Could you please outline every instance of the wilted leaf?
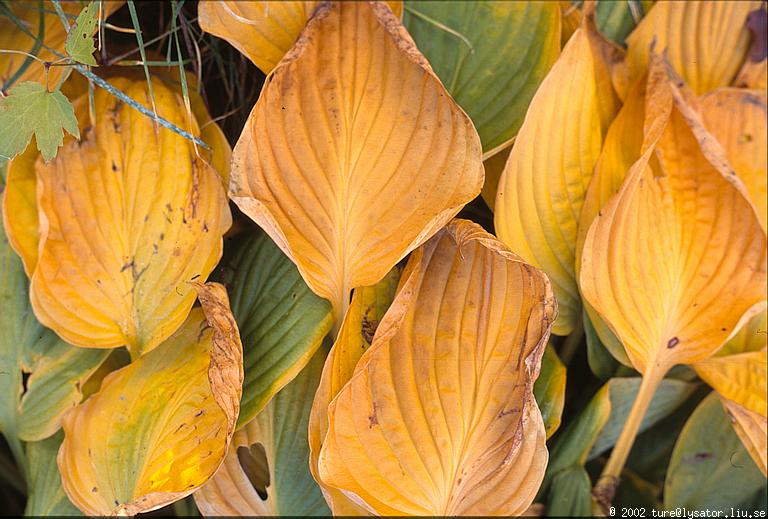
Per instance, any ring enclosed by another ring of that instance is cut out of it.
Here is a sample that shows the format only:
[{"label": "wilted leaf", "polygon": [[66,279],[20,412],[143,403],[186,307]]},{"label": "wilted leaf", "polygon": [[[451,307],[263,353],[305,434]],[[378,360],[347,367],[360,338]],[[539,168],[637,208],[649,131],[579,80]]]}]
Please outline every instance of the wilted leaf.
[{"label": "wilted leaf", "polygon": [[243,395],[238,427],[250,422],[278,391],[292,380],[310,360],[332,327],[331,306],[309,290],[294,265],[264,233],[259,232],[255,235],[242,239],[224,259],[222,279],[228,287],[233,313],[238,323],[244,350],[244,374]]},{"label": "wilted leaf", "polygon": [[537,492],[546,464],[545,430],[532,391],[556,308],[546,276],[517,257],[475,224],[457,219],[411,256],[401,284],[401,289],[378,328],[373,344],[359,362],[351,379],[331,403],[328,411],[329,428],[319,459],[319,473],[323,483],[340,489],[352,500],[377,514],[454,515],[509,515],[525,513]]},{"label": "wilted leaf", "polygon": [[581,466],[575,465],[557,473],[554,477],[547,501],[547,517],[581,517],[592,516],[592,510],[591,481],[585,469]]},{"label": "wilted leaf", "polygon": [[[54,162],[36,167],[41,240],[38,263],[32,278],[31,299],[38,319],[74,345],[106,348],[127,345],[134,356],[152,349],[180,327],[195,299],[189,280],[204,280],[221,257],[222,235],[232,220],[218,173],[196,156],[191,142],[167,129],[154,126],[151,120],[100,89],[95,92],[96,112],[102,114],[81,143],[71,142],[64,147]],[[159,114],[177,125],[185,126],[188,116],[180,97],[158,80],[152,85]],[[148,101],[145,81],[114,78],[111,82],[133,98]]]},{"label": "wilted leaf", "polygon": [[0,157],[10,159],[25,150],[34,134],[38,149],[46,161],[51,161],[64,141],[64,130],[76,137],[80,137],[73,108],[68,99],[58,90],[49,93],[41,83],[25,82],[14,86],[6,97],[0,97]]},{"label": "wilted leaf", "polygon": [[717,355],[721,356],[752,351],[760,350],[768,345],[768,311],[764,311],[752,318],[747,324],[743,326],[735,336],[730,339],[726,345],[718,351]]},{"label": "wilted leaf", "polygon": [[472,123],[446,92],[389,8],[379,3],[339,2],[319,6],[296,44],[270,76],[234,150],[230,195],[243,212],[255,220],[296,264],[312,291],[331,301],[338,327],[353,288],[375,284],[402,258],[448,222],[468,202],[480,192],[483,180],[480,143]]},{"label": "wilted leaf", "polygon": [[542,359],[540,375],[534,385],[534,395],[541,412],[545,426],[546,437],[550,438],[559,428],[561,420],[565,398],[566,380],[567,373],[566,368],[551,345],[548,345]]},{"label": "wilted leaf", "polygon": [[768,400],[766,396],[766,388],[768,384],[768,379],[766,372],[768,365],[768,355],[766,349],[724,356],[713,357],[697,363],[694,366],[699,376],[716,391],[723,398],[734,401],[743,407],[764,417],[768,416]]},{"label": "wilted leaf", "polygon": [[99,2],[92,0],[78,15],[75,21],[70,27],[65,43],[65,50],[69,57],[78,62],[93,66],[98,65],[92,55],[96,50],[93,40],[93,36],[97,28],[98,22]]},{"label": "wilted leaf", "polygon": [[[378,284],[368,287],[361,287],[354,290],[350,306],[341,325],[338,335],[323,368],[319,386],[315,395],[309,422],[310,467],[313,475],[320,485],[334,515],[357,515],[366,514],[365,510],[347,498],[337,489],[323,485],[318,473],[318,460],[323,442],[328,429],[328,405],[352,376],[357,363],[373,342],[375,332],[394,298],[400,276],[400,269],[394,268]],[[398,312],[402,317],[402,309],[398,308]],[[391,324],[393,315],[388,320]]]},{"label": "wilted leaf", "polygon": [[[661,65],[651,75],[647,92],[645,150],[641,158],[632,166],[619,191],[602,209],[590,227],[583,250],[580,278],[582,293],[621,340],[634,367],[643,373],[652,372],[657,381],[674,364],[689,364],[709,357],[720,348],[732,332],[764,306],[766,275],[766,238],[743,186],[729,169],[716,143],[703,127],[684,90],[678,90]],[[651,154],[657,150],[661,171],[654,171],[648,164]]]},{"label": "wilted leaf", "polygon": [[233,433],[239,408],[242,379],[242,351],[236,325],[229,311],[224,289],[220,285],[211,284],[198,287],[204,310],[194,309],[180,329],[161,345],[105,379],[99,392],[69,413],[64,420],[65,438],[58,456],[58,464],[64,488],[73,503],[89,515],[132,514],[153,510],[189,495],[212,476],[223,460]]},{"label": "wilted leaf", "polygon": [[319,488],[313,479],[308,466],[307,426],[313,396],[317,387],[327,351],[320,348],[296,378],[278,392],[263,410],[234,435],[225,461],[214,477],[194,494],[195,502],[204,516],[313,516],[330,514]]},{"label": "wilted leaf", "polygon": [[683,507],[689,510],[720,510],[725,513],[730,513],[730,507],[750,498],[765,484],[765,478],[760,474],[731,427],[717,396],[713,392],[700,404],[686,424],[678,439],[670,461],[664,488],[664,506],[668,509]]},{"label": "wilted leaf", "polygon": [[655,53],[664,54],[674,68],[694,92],[699,95],[709,92],[719,87],[730,85],[746,57],[750,40],[750,35],[745,23],[749,12],[759,7],[761,1],[717,2],[684,2],[660,0],[654,3],[635,31],[627,37],[628,51],[627,57],[631,81],[639,79],[649,65],[649,51],[652,45]]},{"label": "wilted leaf", "polygon": [[44,440],[32,442],[26,445],[26,451],[28,464],[27,477],[27,484],[29,492],[25,509],[25,516],[79,516],[83,514],[68,499],[61,485],[61,479],[56,462],[57,453],[64,436],[62,431]]},{"label": "wilted leaf", "polygon": [[578,217],[601,145],[601,132],[595,76],[595,63],[587,34],[581,28],[571,38],[534,97],[501,177],[495,207],[495,228],[500,239],[521,256],[544,270],[552,281],[558,302],[559,315],[552,330],[556,335],[569,335],[581,315],[579,295],[574,272]]},{"label": "wilted leaf", "polygon": [[[630,378],[613,378],[608,383],[611,410],[609,419],[601,430],[590,451],[587,459],[594,459],[614,446],[626,422],[633,404],[640,389],[641,380],[638,376]],[[639,432],[645,431],[673,412],[686,400],[692,395],[696,388],[696,384],[673,379],[663,379],[660,384],[639,427]]]},{"label": "wilted leaf", "polygon": [[[320,2],[314,1],[253,1],[247,2],[227,0],[204,1],[198,4],[199,24],[203,30],[226,40],[246,56],[266,74],[270,73],[293,45],[310,17]],[[388,3],[398,17],[402,15],[402,1],[393,1]]]},{"label": "wilted leaf", "polygon": [[728,88],[722,88],[704,96],[701,101],[701,108],[704,125],[723,147],[728,161],[749,192],[750,199],[757,209],[761,224],[764,230],[768,227],[768,156],[766,152],[768,145],[766,122],[766,95],[762,92]]},{"label": "wilted leaf", "polygon": [[490,155],[509,142],[516,134],[523,122],[527,108],[537,89],[558,56],[560,49],[560,8],[556,2],[456,1],[408,1],[403,22],[414,40],[454,99],[468,114],[477,128],[485,152]]}]

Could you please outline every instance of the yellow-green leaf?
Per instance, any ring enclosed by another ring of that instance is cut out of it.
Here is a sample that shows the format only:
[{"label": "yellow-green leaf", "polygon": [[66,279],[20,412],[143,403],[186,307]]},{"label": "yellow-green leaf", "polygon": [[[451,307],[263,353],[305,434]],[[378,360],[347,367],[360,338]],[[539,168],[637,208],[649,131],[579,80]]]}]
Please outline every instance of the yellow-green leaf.
[{"label": "yellow-green leaf", "polygon": [[580,300],[575,275],[575,251],[579,214],[601,146],[601,131],[595,75],[595,62],[588,35],[580,28],[570,39],[534,97],[500,180],[495,207],[495,228],[500,239],[526,260],[543,269],[552,281],[558,302],[559,315],[552,330],[556,335],[569,335],[581,315]]},{"label": "yellow-green leaf", "polygon": [[560,50],[560,7],[556,2],[456,1],[417,1],[408,1],[404,16],[404,23],[414,40],[454,99],[467,113],[475,124],[481,139],[484,151],[488,156],[508,144],[522,125],[526,110],[538,87],[557,58]]},{"label": "yellow-green leaf", "polygon": [[296,376],[318,350],[333,324],[329,303],[311,292],[302,279],[295,266],[264,233],[258,232],[251,236],[242,238],[227,253],[220,267],[223,273],[220,279],[227,285],[233,313],[238,323],[244,350],[244,384],[238,427],[250,422],[279,390]]},{"label": "yellow-green leaf", "polygon": [[[328,429],[328,405],[352,376],[357,363],[373,342],[375,333],[394,297],[400,276],[400,270],[396,268],[388,273],[382,281],[370,287],[361,287],[354,290],[351,302],[333,346],[324,365],[319,385],[314,397],[309,423],[310,468],[314,477],[320,484],[328,504],[335,515],[356,515],[367,514],[364,509],[354,503],[337,489],[323,485],[318,473],[318,460],[321,448]],[[389,316],[388,323],[393,319]]]},{"label": "yellow-green leaf", "polygon": [[396,17],[383,3],[336,2],[318,7],[296,44],[270,75],[236,145],[233,156],[230,196],[243,212],[259,224],[297,265],[304,279],[315,293],[331,301],[337,327],[340,323],[352,289],[377,283],[407,254],[441,228],[468,202],[480,193],[483,181],[480,141],[470,120],[449,96]]},{"label": "yellow-green leaf", "polygon": [[64,421],[65,438],[57,458],[64,489],[72,502],[85,513],[92,515],[134,514],[153,510],[187,496],[212,477],[225,457],[239,410],[242,380],[242,352],[237,327],[229,309],[225,291],[221,285],[209,284],[198,288],[203,309],[194,309],[182,327],[165,342],[127,366],[109,375],[98,392],[67,415]]},{"label": "yellow-green leaf", "polygon": [[99,1],[92,0],[89,4],[84,7],[70,27],[64,46],[65,50],[69,57],[78,62],[93,66],[97,65],[96,60],[92,57],[96,49],[93,41],[93,37],[98,25]]},{"label": "yellow-green leaf", "polygon": [[[54,162],[36,167],[40,233],[39,258],[32,277],[31,298],[38,319],[74,345],[105,348],[127,345],[134,356],[150,350],[169,336],[183,323],[195,299],[189,280],[206,278],[221,257],[222,236],[232,221],[219,174],[202,158],[198,158],[190,141],[167,129],[153,126],[152,120],[100,89],[95,92],[96,112],[101,115],[81,143],[68,142]],[[186,126],[188,114],[179,95],[158,80],[153,83],[154,100],[160,115],[178,125]],[[146,81],[112,78],[112,83],[135,99],[148,101]]]},{"label": "yellow-green leaf", "polygon": [[27,476],[28,497],[24,512],[25,516],[74,516],[83,515],[68,499],[61,485],[61,479],[56,462],[57,453],[63,439],[63,431],[58,433],[44,440],[32,442],[26,445],[26,451],[28,463]]},{"label": "yellow-green leaf", "polygon": [[541,411],[545,427],[547,440],[559,429],[565,400],[566,377],[567,373],[566,368],[551,345],[548,345],[543,356],[540,375],[534,385],[534,395]]},{"label": "yellow-green leaf", "polygon": [[736,432],[742,443],[764,476],[767,476],[768,441],[768,420],[765,415],[749,410],[733,401],[725,399],[721,399]]},{"label": "yellow-green leaf", "polygon": [[546,275],[507,250],[500,242],[471,222],[455,220],[411,256],[397,296],[378,328],[372,345],[359,362],[352,377],[328,406],[329,428],[319,459],[319,478],[374,514],[389,515],[511,515],[525,513],[534,498],[543,477],[547,457],[544,426],[532,393],[556,307]]},{"label": "yellow-green leaf", "polygon": [[709,2],[684,2],[661,0],[656,2],[634,31],[627,38],[628,49],[627,58],[631,80],[638,80],[648,67],[650,50],[653,44],[653,52],[665,55],[673,67],[696,94],[701,95],[723,86],[729,86],[745,60],[750,41],[750,35],[745,22],[749,13],[760,6],[761,1]]},{"label": "yellow-green leaf", "polygon": [[768,416],[768,401],[765,390],[768,385],[768,378],[765,373],[768,366],[766,348],[759,351],[748,352],[724,356],[712,357],[693,365],[700,377],[724,398],[735,402],[746,409],[759,414],[764,417]]},{"label": "yellow-green leaf", "polygon": [[298,376],[282,389],[256,417],[235,433],[225,461],[214,477],[194,494],[195,502],[204,516],[307,516],[330,515],[329,510],[317,485],[311,475],[308,464],[307,426],[314,393],[317,388],[327,351],[321,347]]}]

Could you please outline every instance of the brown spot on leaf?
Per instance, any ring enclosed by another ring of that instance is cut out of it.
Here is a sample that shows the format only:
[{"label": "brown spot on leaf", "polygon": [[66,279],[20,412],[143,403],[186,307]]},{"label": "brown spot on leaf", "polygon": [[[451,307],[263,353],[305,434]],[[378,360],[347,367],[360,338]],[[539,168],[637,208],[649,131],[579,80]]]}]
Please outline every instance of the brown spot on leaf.
[{"label": "brown spot on leaf", "polygon": [[667,346],[668,349],[671,349],[675,347],[679,344],[680,340],[678,339],[680,338],[674,337],[668,341]]}]

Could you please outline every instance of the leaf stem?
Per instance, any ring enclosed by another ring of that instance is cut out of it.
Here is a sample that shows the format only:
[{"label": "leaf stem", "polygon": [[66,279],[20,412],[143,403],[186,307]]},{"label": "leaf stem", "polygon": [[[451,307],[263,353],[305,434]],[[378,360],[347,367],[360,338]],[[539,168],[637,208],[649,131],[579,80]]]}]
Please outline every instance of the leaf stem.
[{"label": "leaf stem", "polygon": [[656,364],[652,364],[643,376],[639,390],[621,433],[615,445],[599,479],[592,492],[595,499],[606,514],[619,484],[621,474],[635,440],[644,417],[661,382],[668,369]]},{"label": "leaf stem", "polygon": [[565,339],[560,350],[560,358],[565,365],[569,365],[580,344],[581,344],[584,336],[584,329],[582,319],[580,316],[578,322],[572,332]]}]

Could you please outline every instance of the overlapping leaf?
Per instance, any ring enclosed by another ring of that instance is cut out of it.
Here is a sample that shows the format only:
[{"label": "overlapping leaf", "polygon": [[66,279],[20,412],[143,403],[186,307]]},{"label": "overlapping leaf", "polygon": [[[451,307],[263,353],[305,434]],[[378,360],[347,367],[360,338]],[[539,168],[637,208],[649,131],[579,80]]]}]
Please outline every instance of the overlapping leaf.
[{"label": "overlapping leaf", "polygon": [[540,2],[410,1],[406,6],[404,22],[414,40],[454,99],[468,114],[477,128],[485,151],[488,156],[510,142],[522,124],[526,110],[538,87],[557,58],[560,50],[560,6],[555,2]]},{"label": "overlapping leaf", "polygon": [[0,315],[0,391],[4,395],[0,403],[0,428],[18,461],[22,463],[23,455],[20,440],[29,441],[41,440],[54,434],[60,426],[63,414],[80,402],[83,396],[82,386],[109,354],[105,351],[76,348],[63,342],[50,331],[42,327],[34,317],[28,298],[27,281],[22,269],[21,263],[7,242],[4,232],[0,229],[0,300],[2,304]]},{"label": "overlapping leaf", "polygon": [[381,3],[341,2],[320,6],[290,53],[273,72],[249,118],[234,151],[230,196],[246,214],[256,221],[295,263],[311,290],[332,302],[336,322],[339,326],[353,288],[377,283],[400,259],[434,233],[481,191],[483,179],[479,138],[466,114],[453,102],[390,9]]},{"label": "overlapping leaf", "polygon": [[317,388],[327,351],[320,348],[296,378],[283,388],[255,418],[235,433],[225,461],[215,476],[194,494],[195,501],[204,516],[277,516],[281,515],[300,516],[330,515],[319,488],[313,479],[308,466],[307,426],[314,393]]},{"label": "overlapping leaf", "polygon": [[557,355],[552,346],[547,346],[543,357],[540,375],[534,385],[534,395],[541,412],[545,427],[547,440],[558,430],[560,425],[565,401],[565,393],[567,372],[565,366]]},{"label": "overlapping leaf", "polygon": [[320,347],[332,326],[331,309],[329,303],[311,292],[302,279],[295,266],[264,233],[259,232],[252,237],[242,239],[224,259],[222,280],[228,286],[232,309],[240,330],[244,352],[244,385],[238,427],[250,422],[278,391],[297,375]]},{"label": "overlapping leaf", "polygon": [[81,515],[80,511],[69,501],[61,485],[61,480],[56,461],[57,453],[63,439],[63,431],[58,433],[44,440],[28,443],[26,449],[28,465],[27,480],[29,494],[24,512],[26,516],[70,516]]},{"label": "overlapping leaf", "polygon": [[[739,504],[761,490],[765,482],[740,444],[714,392],[700,404],[686,423],[677,441],[670,461],[664,488],[664,506],[668,509],[683,507],[694,510],[717,510],[723,507],[722,512],[727,513],[731,511],[730,506]],[[727,508],[722,506],[727,503]]]},{"label": "overlapping leaf", "polygon": [[[198,156],[189,141],[165,128],[154,127],[151,120],[100,89],[95,93],[96,112],[103,114],[81,143],[69,142],[51,164],[36,167],[41,240],[38,261],[32,277],[31,298],[38,319],[74,345],[106,348],[127,345],[134,355],[150,350],[180,327],[195,299],[189,280],[206,278],[220,257],[223,232],[229,227],[231,219],[218,173]],[[152,86],[159,114],[180,126],[186,125],[187,115],[180,97],[159,81]],[[145,82],[114,78],[113,83],[133,98],[148,102]]]},{"label": "overlapping leaf", "polygon": [[458,219],[413,254],[404,273],[400,291],[378,328],[373,344],[359,362],[352,377],[328,407],[329,427],[319,460],[319,475],[325,484],[338,488],[356,503],[377,514],[454,515],[509,515],[523,513],[531,503],[543,476],[546,458],[544,425],[531,393],[556,308],[548,281],[540,271],[523,262],[475,224]]},{"label": "overlapping leaf", "polygon": [[655,3],[633,33],[627,37],[628,51],[627,57],[631,82],[642,76],[649,64],[649,51],[652,44],[656,53],[665,55],[671,64],[693,91],[700,95],[721,87],[730,85],[745,60],[750,42],[750,35],[745,22],[749,13],[761,6],[761,1],[719,2],[681,2],[662,0]]},{"label": "overlapping leaf", "polygon": [[[370,346],[377,329],[393,299],[400,275],[399,269],[395,268],[376,285],[355,289],[349,308],[342,323],[338,335],[325,363],[319,385],[315,395],[309,422],[310,467],[313,475],[321,486],[326,499],[335,515],[357,515],[366,514],[365,509],[355,504],[337,489],[324,485],[318,474],[318,460],[323,442],[328,429],[328,405],[352,376],[357,363]],[[392,321],[392,315],[387,321]]]},{"label": "overlapping leaf", "polygon": [[500,180],[495,207],[495,228],[500,239],[525,259],[542,268],[552,281],[558,301],[559,315],[552,332],[561,335],[569,335],[578,321],[581,311],[574,269],[578,218],[601,144],[601,123],[598,110],[598,96],[595,78],[595,62],[588,35],[580,28],[570,39],[562,53],[534,97]]},{"label": "overlapping leaf", "polygon": [[[321,2],[315,1],[284,1],[280,2],[260,1],[243,2],[229,0],[201,1],[198,6],[199,24],[203,30],[226,40],[246,56],[266,74],[270,73],[293,45],[313,12]],[[402,1],[397,1],[386,2],[398,17],[402,15]]]},{"label": "overlapping leaf", "polygon": [[219,285],[197,285],[203,310],[194,309],[179,331],[158,347],[106,378],[99,392],[67,415],[64,422],[65,438],[57,458],[63,486],[71,501],[89,515],[132,514],[153,510],[190,494],[213,475],[225,457],[238,415],[242,381],[242,352],[237,327],[229,310],[225,290]]},{"label": "overlapping leaf", "polygon": [[768,421],[765,416],[748,409],[731,400],[723,400],[723,404],[730,417],[734,428],[742,443],[765,477],[767,473],[768,453],[768,447],[766,444],[766,438],[768,435]]},{"label": "overlapping leaf", "polygon": [[[710,357],[742,323],[765,304],[766,248],[765,234],[740,182],[729,169],[716,144],[703,127],[685,92],[673,84],[661,64],[649,80],[646,109],[645,151],[640,159],[632,166],[617,195],[612,198],[593,222],[585,241],[580,279],[582,292],[621,340],[633,365],[642,372],[652,370],[658,375],[678,363],[691,363]],[[659,149],[660,175],[647,165],[655,149]]]}]

